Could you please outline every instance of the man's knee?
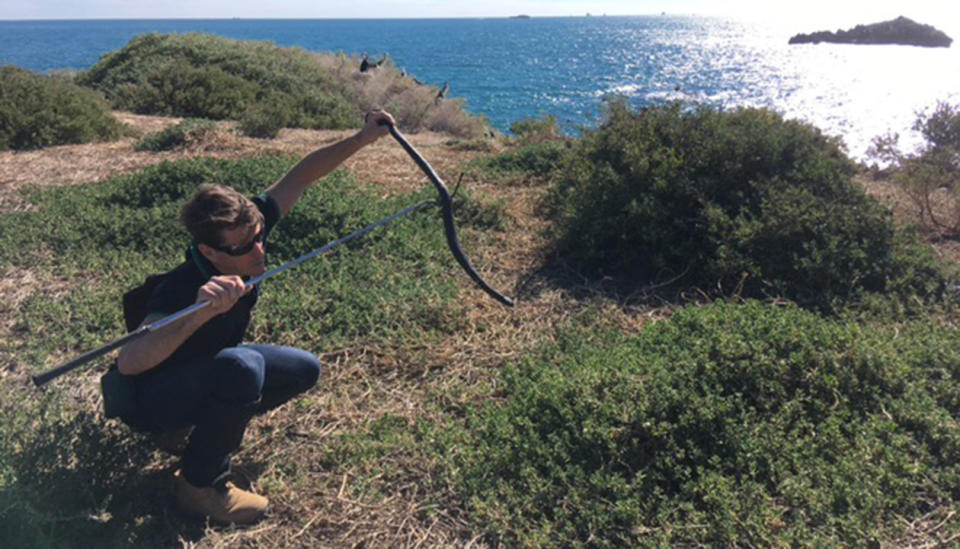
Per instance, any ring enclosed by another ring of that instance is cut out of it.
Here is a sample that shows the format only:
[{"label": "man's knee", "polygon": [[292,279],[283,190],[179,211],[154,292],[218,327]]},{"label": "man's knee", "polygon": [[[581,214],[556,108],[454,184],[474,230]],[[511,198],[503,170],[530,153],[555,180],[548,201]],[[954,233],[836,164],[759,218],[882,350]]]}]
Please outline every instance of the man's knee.
[{"label": "man's knee", "polygon": [[297,365],[296,372],[302,384],[302,389],[305,390],[314,386],[317,382],[321,373],[322,365],[318,357],[307,351],[298,349],[297,358]]},{"label": "man's knee", "polygon": [[313,386],[317,381],[321,372],[321,361],[312,353],[300,348],[285,346],[268,347],[264,354],[268,359],[267,368],[279,373],[287,379],[294,378],[298,385],[308,388]]},{"label": "man's knee", "polygon": [[233,402],[249,402],[259,398],[263,387],[265,366],[264,359],[260,354],[250,349],[238,348],[230,348],[220,351],[215,358],[215,366],[216,378],[214,390],[216,395],[223,400]]}]

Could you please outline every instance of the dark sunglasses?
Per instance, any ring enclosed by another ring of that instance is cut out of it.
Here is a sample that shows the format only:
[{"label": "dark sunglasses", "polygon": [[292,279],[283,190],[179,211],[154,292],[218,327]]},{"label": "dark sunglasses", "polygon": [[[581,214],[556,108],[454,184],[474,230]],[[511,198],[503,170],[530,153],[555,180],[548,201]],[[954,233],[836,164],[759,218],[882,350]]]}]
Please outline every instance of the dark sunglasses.
[{"label": "dark sunglasses", "polygon": [[251,241],[244,245],[236,247],[228,247],[216,245],[209,245],[213,248],[228,255],[237,257],[245,255],[251,252],[254,248],[256,244],[264,241],[264,235],[262,227],[251,240]]}]

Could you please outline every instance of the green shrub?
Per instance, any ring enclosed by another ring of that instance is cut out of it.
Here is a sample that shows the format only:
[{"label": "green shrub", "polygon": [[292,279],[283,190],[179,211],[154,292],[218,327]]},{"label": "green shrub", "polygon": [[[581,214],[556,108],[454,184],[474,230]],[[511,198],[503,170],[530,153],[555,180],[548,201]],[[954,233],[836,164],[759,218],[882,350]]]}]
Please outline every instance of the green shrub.
[{"label": "green shrub", "polygon": [[241,118],[238,128],[242,134],[251,137],[269,139],[277,137],[281,129],[289,124],[281,109],[270,105],[258,105],[247,110]]},{"label": "green shrub", "polygon": [[516,137],[508,141],[510,146],[506,151],[477,159],[473,164],[490,176],[515,180],[519,177],[531,177],[538,180],[544,180],[559,168],[570,146],[570,140],[562,134],[554,116],[548,116],[542,119],[528,119],[515,122],[511,125],[511,131]]},{"label": "green shrub", "polygon": [[240,119],[250,109],[267,105],[282,109],[282,117],[299,127],[319,129],[356,127],[359,123],[358,112],[344,96],[328,72],[321,67],[314,56],[300,49],[279,48],[269,43],[244,42],[203,34],[168,35],[149,34],[135,37],[123,48],[103,56],[97,64],[79,76],[78,82],[102,91],[115,107],[139,113],[220,119]]},{"label": "green shrub", "polygon": [[495,155],[481,158],[476,161],[476,165],[483,170],[496,175],[511,175],[526,174],[542,178],[547,177],[559,167],[568,149],[567,143],[560,141],[542,141],[520,146]]},{"label": "green shrub", "polygon": [[39,75],[18,67],[0,67],[0,149],[29,149],[57,145],[83,143],[116,139],[123,134],[123,125],[114,118],[100,97],[96,94],[77,85],[68,77],[63,75]]},{"label": "green shrub", "polygon": [[517,139],[523,143],[534,143],[542,141],[548,141],[562,139],[563,133],[557,123],[556,117],[552,115],[548,115],[541,119],[534,118],[517,121],[511,124],[510,129]]},{"label": "green shrub", "polygon": [[[960,427],[954,419],[960,411],[960,355],[955,344],[958,331],[924,322],[868,328],[826,319],[792,306],[780,308],[750,301],[742,306],[722,304],[682,310],[669,320],[652,324],[637,336],[569,329],[539,354],[505,369],[493,402],[469,411],[465,429],[445,439],[459,490],[473,524],[486,528],[495,541],[509,547],[770,546],[864,546],[897,539],[912,521],[936,509],[951,510],[960,494]],[[943,533],[960,531],[960,521],[953,519]]]},{"label": "green shrub", "polygon": [[204,119],[186,119],[161,131],[152,133],[145,136],[135,144],[134,149],[140,151],[165,151],[182,147],[216,131],[216,124],[212,121]]},{"label": "green shrub", "polygon": [[365,73],[358,71],[360,61],[341,54],[316,54],[294,48],[281,48],[269,43],[231,40],[215,36],[194,33],[181,35],[146,34],[134,38],[125,47],[103,56],[99,62],[79,77],[79,82],[101,91],[116,108],[146,114],[240,120],[247,136],[274,137],[281,127],[296,127],[312,129],[334,129],[359,127],[362,113],[374,108],[387,108],[404,129],[442,131],[464,138],[473,138],[483,134],[488,126],[482,118],[464,112],[462,100],[437,100],[437,88],[421,84],[397,70],[391,62]]},{"label": "green shrub", "polygon": [[905,272],[932,273],[933,279],[909,281],[907,286],[941,291],[943,281],[931,260],[915,269],[906,264],[889,212],[850,181],[855,168],[836,142],[805,123],[785,120],[768,110],[744,108],[726,112],[703,107],[684,109],[678,103],[632,112],[623,102],[614,102],[603,125],[583,137],[551,191],[547,210],[553,218],[557,253],[582,271],[598,277],[610,275],[635,288],[668,281],[684,287],[695,286],[712,295],[783,296],[807,306],[831,310],[871,292],[888,292],[891,280],[903,278]]}]

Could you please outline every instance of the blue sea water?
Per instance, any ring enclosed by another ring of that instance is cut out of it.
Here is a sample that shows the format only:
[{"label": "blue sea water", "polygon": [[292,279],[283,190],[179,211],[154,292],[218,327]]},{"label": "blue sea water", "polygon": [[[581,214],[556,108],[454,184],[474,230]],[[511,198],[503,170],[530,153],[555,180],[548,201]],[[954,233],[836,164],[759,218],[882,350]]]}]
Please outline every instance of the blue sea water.
[{"label": "blue sea water", "polygon": [[676,99],[691,100],[722,107],[761,106],[816,125],[827,134],[841,136],[852,156],[862,158],[873,137],[891,132],[900,133],[908,145],[918,142],[910,128],[917,112],[931,109],[939,100],[960,103],[960,59],[957,48],[933,49],[904,46],[786,45],[790,34],[818,29],[776,27],[757,23],[702,17],[634,16],[504,19],[282,20],[128,20],[0,21],[0,65],[13,64],[37,71],[87,69],[102,55],[122,47],[131,37],[148,32],[206,32],[237,39],[260,40],[317,51],[367,52],[374,57],[387,52],[398,66],[422,81],[439,87],[449,81],[451,96],[463,98],[471,112],[482,114],[504,132],[515,120],[553,114],[570,132],[597,124],[605,96],[622,95],[637,107]]}]

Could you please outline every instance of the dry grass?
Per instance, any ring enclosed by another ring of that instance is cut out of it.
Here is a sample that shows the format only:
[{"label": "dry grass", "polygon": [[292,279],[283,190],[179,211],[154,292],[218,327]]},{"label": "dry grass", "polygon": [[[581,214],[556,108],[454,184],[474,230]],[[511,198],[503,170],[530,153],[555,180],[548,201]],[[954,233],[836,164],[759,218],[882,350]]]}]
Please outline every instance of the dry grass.
[{"label": "dry grass", "polygon": [[[217,131],[201,141],[192,143],[186,148],[165,152],[133,151],[136,138],[127,138],[116,142],[61,146],[31,151],[0,151],[0,213],[29,208],[17,191],[28,185],[55,186],[101,181],[115,175],[132,172],[166,160],[174,160],[200,155],[222,158],[243,158],[269,154],[300,156],[352,134],[353,130],[318,130],[284,129],[276,139],[266,140],[240,136],[231,131],[236,123],[220,122]],[[388,138],[383,138],[347,162],[345,168],[355,173],[362,179],[384,185],[393,190],[407,190],[423,186],[423,176],[399,147]],[[469,157],[471,153],[453,152],[442,145],[452,138],[445,134],[423,133],[410,136],[411,142],[421,150],[438,171],[452,171]],[[178,123],[182,119],[116,113],[120,119],[142,134],[155,132]]]},{"label": "dry grass", "polygon": [[[960,263],[960,241],[948,238],[942,238],[939,231],[923,222],[920,209],[914,200],[901,188],[896,185],[891,178],[880,175],[876,175],[869,171],[862,171],[853,179],[865,189],[868,194],[887,206],[893,213],[895,219],[902,224],[910,224],[921,228],[925,240],[930,243],[935,253],[943,260],[952,264]],[[945,215],[948,210],[957,208],[949,194],[943,191],[943,200],[939,203],[935,201],[933,207],[937,213]]]},{"label": "dry grass", "polygon": [[360,112],[378,108],[388,110],[395,118],[400,127],[423,128],[462,138],[469,138],[483,135],[487,130],[486,124],[479,118],[471,115],[461,107],[461,102],[451,97],[438,98],[440,90],[420,82],[396,69],[388,58],[383,66],[363,72],[357,70],[361,62],[360,57],[350,57],[341,53],[336,55],[328,54],[317,54],[318,60],[334,78],[350,91],[348,95],[356,98]]},{"label": "dry grass", "polygon": [[[436,485],[435,464],[424,456],[391,450],[380,462],[330,460],[329,449],[346,435],[370,432],[371,422],[388,414],[414,425],[425,418],[442,424],[445,414],[459,414],[467,404],[484,397],[497,372],[506,362],[523,357],[555,335],[558,327],[575,318],[634,332],[647,322],[670,314],[670,309],[612,297],[586,283],[576,289],[558,287],[537,273],[543,262],[542,220],[533,213],[542,186],[507,186],[466,178],[467,183],[481,195],[503,200],[512,225],[487,245],[467,251],[486,280],[519,300],[514,310],[498,305],[458,274],[467,315],[462,329],[441,344],[427,349],[394,349],[365,344],[320,352],[326,368],[320,384],[296,405],[289,404],[253,421],[237,458],[238,470],[252,481],[252,488],[269,495],[273,507],[265,521],[244,529],[218,528],[170,518],[170,538],[156,543],[166,546],[199,547],[431,547],[486,547],[453,499],[450,488]],[[25,185],[66,185],[100,180],[166,160],[200,154],[228,158],[249,157],[273,152],[299,156],[351,133],[340,131],[284,130],[274,141],[243,138],[230,133],[228,123],[212,138],[183,150],[159,153],[133,151],[134,138],[112,143],[60,147],[22,153],[0,152],[0,213],[31,207],[14,192]],[[385,194],[421,188],[428,182],[402,149],[386,137],[345,163],[362,180],[381,185]],[[12,316],[26,296],[68,284],[22,268],[4,273],[0,286],[0,338],[26,337],[11,331]],[[450,136],[430,133],[408,136],[446,181],[455,182],[464,165],[478,154],[449,145]],[[90,370],[73,374],[73,382],[53,388],[68,393],[81,409],[96,410],[100,405],[96,387],[98,372]],[[884,182],[861,176],[860,183],[903,216],[909,211],[901,195]],[[160,482],[159,492],[146,497],[140,509],[145,515],[166,515],[173,502],[172,482]],[[179,120],[120,114],[125,121],[143,132],[157,131]],[[144,473],[165,478],[174,470],[175,459],[156,453]],[[4,383],[26,384],[26,371],[3,369]],[[935,532],[941,516],[932,516],[915,530]],[[919,535],[906,544],[917,545],[934,537]],[[939,244],[945,255],[958,253]]]}]

